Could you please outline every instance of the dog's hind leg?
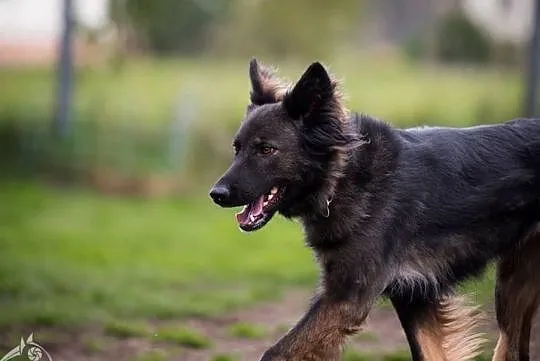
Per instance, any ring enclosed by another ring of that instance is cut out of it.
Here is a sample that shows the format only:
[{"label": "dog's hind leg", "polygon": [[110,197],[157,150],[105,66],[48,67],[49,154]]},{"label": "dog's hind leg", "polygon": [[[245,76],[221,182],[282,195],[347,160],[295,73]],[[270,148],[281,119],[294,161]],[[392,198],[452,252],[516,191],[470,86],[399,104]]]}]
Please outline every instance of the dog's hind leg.
[{"label": "dog's hind leg", "polygon": [[540,237],[538,233],[524,241],[521,247],[515,250],[500,260],[497,271],[497,279],[495,299],[496,305],[496,313],[500,331],[499,339],[494,354],[493,361],[529,361],[530,338],[532,321],[540,301]]},{"label": "dog's hind leg", "polygon": [[474,334],[473,330],[476,325],[479,313],[477,308],[470,307],[465,304],[462,298],[453,296],[430,300],[426,299],[417,299],[413,301],[408,297],[391,296],[391,300],[406,334],[412,356],[413,361],[458,361],[471,360],[479,354],[479,350],[483,341],[479,334]]},{"label": "dog's hind leg", "polygon": [[419,341],[417,337],[417,320],[421,318],[426,311],[426,309],[431,306],[424,303],[415,303],[400,297],[390,297],[391,301],[397,314],[406,336],[411,353],[412,359],[414,361],[425,361]]}]

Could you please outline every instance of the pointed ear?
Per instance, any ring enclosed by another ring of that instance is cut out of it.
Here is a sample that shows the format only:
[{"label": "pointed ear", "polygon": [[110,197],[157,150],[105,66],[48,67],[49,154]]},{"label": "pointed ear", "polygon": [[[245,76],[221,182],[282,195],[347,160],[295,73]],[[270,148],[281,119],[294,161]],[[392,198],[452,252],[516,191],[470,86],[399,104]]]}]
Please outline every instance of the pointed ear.
[{"label": "pointed ear", "polygon": [[249,75],[252,89],[250,93],[250,99],[253,105],[260,105],[278,102],[282,100],[288,85],[276,76],[274,70],[259,63],[254,57],[249,64]]},{"label": "pointed ear", "polygon": [[284,106],[289,115],[294,119],[303,117],[307,117],[315,112],[330,101],[334,92],[334,87],[329,75],[323,65],[317,61],[309,66],[292,90],[283,100]]}]

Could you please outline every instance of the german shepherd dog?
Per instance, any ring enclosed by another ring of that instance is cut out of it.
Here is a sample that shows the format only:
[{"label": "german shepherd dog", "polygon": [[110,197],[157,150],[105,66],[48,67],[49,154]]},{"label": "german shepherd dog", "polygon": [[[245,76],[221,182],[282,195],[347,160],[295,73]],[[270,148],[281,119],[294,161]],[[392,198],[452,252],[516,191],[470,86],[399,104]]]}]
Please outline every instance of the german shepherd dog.
[{"label": "german shepherd dog", "polygon": [[476,126],[467,128],[429,127],[398,129],[383,121],[348,111],[341,96],[339,82],[318,62],[311,64],[295,84],[290,85],[276,77],[274,70],[254,60],[250,61],[251,100],[234,140],[234,158],[230,167],[209,192],[211,197],[221,207],[245,207],[236,217],[241,229],[248,232],[263,228],[276,213],[301,220],[308,244],[314,251],[321,270],[321,286],[306,313],[292,329],[263,354],[262,361],[339,360],[346,337],[357,332],[377,299],[382,296],[390,299],[406,335],[414,361],[438,361],[471,360],[479,351],[483,338],[473,331],[479,313],[454,292],[460,282],[479,275],[490,262],[497,262],[496,313],[500,333],[493,361],[528,361],[531,322],[540,298],[540,120],[514,119],[501,124]]}]

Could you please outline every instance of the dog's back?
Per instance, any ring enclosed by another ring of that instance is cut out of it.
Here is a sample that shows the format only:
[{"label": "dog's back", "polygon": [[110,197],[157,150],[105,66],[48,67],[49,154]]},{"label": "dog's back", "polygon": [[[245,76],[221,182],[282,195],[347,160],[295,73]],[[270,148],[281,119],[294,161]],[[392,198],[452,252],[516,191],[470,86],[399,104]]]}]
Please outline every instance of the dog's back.
[{"label": "dog's back", "polygon": [[[482,270],[487,263],[514,247],[540,220],[540,120],[530,119],[517,119],[503,124],[465,128],[453,128],[441,127],[395,130],[394,142],[399,149],[391,178],[386,187],[386,209],[376,225],[388,230],[389,238],[400,241],[392,241],[397,253],[410,255],[412,260],[421,254],[435,260],[440,259],[440,265],[445,272],[438,272],[443,284],[454,283]],[[391,229],[398,229],[400,234],[391,234]]]}]

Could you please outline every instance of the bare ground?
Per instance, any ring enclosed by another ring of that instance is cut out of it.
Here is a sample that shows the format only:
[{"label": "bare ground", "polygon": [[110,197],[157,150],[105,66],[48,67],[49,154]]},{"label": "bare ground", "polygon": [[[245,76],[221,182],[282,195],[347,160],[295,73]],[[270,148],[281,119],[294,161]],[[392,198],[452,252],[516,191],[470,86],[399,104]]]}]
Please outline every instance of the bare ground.
[{"label": "bare ground", "polygon": [[[154,326],[188,327],[199,331],[209,337],[213,343],[211,347],[197,350],[154,340],[150,337],[138,337],[118,338],[105,335],[102,329],[97,327],[67,331],[63,329],[53,328],[33,330],[35,340],[43,345],[55,361],[94,361],[117,360],[121,361],[146,360],[211,361],[218,355],[229,355],[240,361],[258,360],[262,352],[299,319],[309,303],[309,293],[293,291],[287,294],[282,301],[267,303],[212,319],[194,319],[179,321],[154,321]],[[363,353],[370,354],[390,353],[407,349],[406,340],[394,312],[390,309],[380,307],[373,310],[362,332],[351,340],[350,347]],[[230,326],[238,322],[257,325],[266,330],[266,335],[259,339],[246,339],[231,335]],[[18,339],[28,328],[24,328],[0,333],[9,337],[0,339],[1,350],[6,350],[18,344]],[[488,309],[487,314],[489,320],[484,327],[493,345],[496,328],[493,321],[493,312]],[[534,348],[531,360],[540,360],[540,351],[537,343]],[[540,335],[540,322],[536,323],[534,335]]]}]

